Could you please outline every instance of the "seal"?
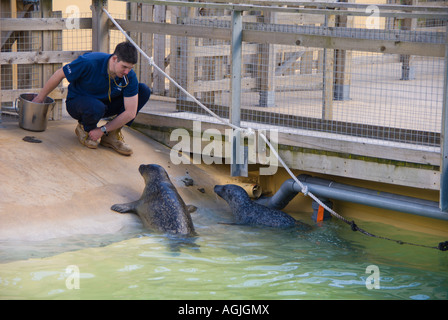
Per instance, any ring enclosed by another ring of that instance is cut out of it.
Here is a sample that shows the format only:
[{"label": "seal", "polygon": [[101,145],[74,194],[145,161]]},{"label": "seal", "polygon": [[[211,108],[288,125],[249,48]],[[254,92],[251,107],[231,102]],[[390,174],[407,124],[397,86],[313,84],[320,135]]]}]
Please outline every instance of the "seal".
[{"label": "seal", "polygon": [[284,212],[279,210],[269,208],[251,200],[246,191],[242,187],[231,184],[225,185],[216,185],[214,188],[214,192],[226,201],[230,207],[235,218],[236,224],[261,226],[281,228],[300,227],[300,229],[307,230],[311,229],[311,226],[296,220],[292,217]]},{"label": "seal", "polygon": [[193,206],[187,206],[179,194],[169,178],[168,174],[162,166],[155,164],[142,165],[138,168],[140,173],[144,179],[145,183],[145,188],[139,200],[133,202],[121,204],[114,204],[110,209],[120,213],[135,213],[140,217],[145,227],[153,231],[163,233],[186,236],[193,236],[196,234],[190,213],[197,208]]}]

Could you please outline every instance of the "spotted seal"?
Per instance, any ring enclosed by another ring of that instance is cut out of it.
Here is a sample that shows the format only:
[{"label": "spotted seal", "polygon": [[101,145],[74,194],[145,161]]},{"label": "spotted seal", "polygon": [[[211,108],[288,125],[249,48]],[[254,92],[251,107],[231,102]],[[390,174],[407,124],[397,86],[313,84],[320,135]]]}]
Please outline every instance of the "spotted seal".
[{"label": "spotted seal", "polygon": [[114,204],[110,209],[120,213],[136,213],[141,219],[145,227],[156,232],[187,236],[194,236],[195,232],[194,227],[190,213],[196,209],[195,207],[186,205],[169,178],[168,174],[162,166],[155,164],[142,165],[138,169],[145,181],[145,188],[139,200],[133,202],[121,204]]},{"label": "spotted seal", "polygon": [[298,227],[304,230],[308,230],[312,227],[306,224],[296,220],[294,218],[282,211],[266,207],[251,200],[247,193],[242,187],[231,184],[225,185],[216,185],[214,188],[214,192],[226,201],[229,205],[234,215],[236,224],[260,226],[283,228]]}]

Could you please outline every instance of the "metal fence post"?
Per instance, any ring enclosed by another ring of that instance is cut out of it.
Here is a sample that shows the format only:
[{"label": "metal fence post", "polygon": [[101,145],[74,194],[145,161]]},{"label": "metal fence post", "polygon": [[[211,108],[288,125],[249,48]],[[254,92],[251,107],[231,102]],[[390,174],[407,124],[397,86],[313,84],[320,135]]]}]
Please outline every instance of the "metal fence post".
[{"label": "metal fence post", "polygon": [[[439,206],[442,211],[448,211],[448,39],[447,40],[445,48],[444,73],[444,84],[442,114],[441,141],[441,172],[440,191],[440,195]],[[445,36],[448,38],[448,27],[447,25]]]},{"label": "metal fence post", "polygon": [[[242,55],[242,11],[232,11],[231,38],[231,89],[230,123],[240,127],[241,111],[241,77]],[[248,176],[248,169],[247,156],[244,145],[241,144],[241,131],[237,130],[232,130],[233,134],[231,138],[232,151],[231,160],[231,176]]]}]

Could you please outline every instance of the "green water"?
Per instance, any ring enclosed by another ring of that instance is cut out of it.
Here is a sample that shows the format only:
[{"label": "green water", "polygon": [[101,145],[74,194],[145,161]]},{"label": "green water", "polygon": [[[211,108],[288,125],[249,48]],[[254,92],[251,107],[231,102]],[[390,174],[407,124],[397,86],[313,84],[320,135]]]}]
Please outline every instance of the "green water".
[{"label": "green water", "polygon": [[[0,299],[251,299],[448,299],[448,252],[403,245],[383,240],[370,238],[352,231],[343,223],[332,221],[305,234],[290,230],[278,230],[220,224],[196,217],[195,221],[198,237],[189,241],[185,241],[163,235],[148,234],[145,230],[138,229],[107,236],[87,236],[28,244],[0,243]],[[358,223],[362,227],[371,232],[427,245],[434,245],[443,240],[434,236],[407,231],[376,223]],[[379,289],[367,289],[365,280],[373,274],[365,269],[372,265],[377,266],[379,273]],[[300,216],[302,221],[311,222]]]}]

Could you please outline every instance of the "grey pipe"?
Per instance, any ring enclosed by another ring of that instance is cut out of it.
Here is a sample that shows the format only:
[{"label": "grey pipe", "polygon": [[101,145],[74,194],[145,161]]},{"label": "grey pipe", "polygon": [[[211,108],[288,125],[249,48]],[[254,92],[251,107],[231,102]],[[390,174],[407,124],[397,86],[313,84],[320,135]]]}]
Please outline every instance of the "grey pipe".
[{"label": "grey pipe", "polygon": [[262,204],[271,208],[280,210],[284,208],[300,191],[295,191],[295,187],[293,186],[297,184],[293,179],[288,179],[281,185],[279,190],[271,197],[264,198],[260,198],[255,202]]},{"label": "grey pipe", "polygon": [[[437,202],[410,197],[353,186],[334,182],[329,180],[313,177],[306,175],[301,175],[297,177],[304,185],[308,187],[308,191],[320,198],[324,198],[349,202],[385,209],[428,217],[443,220],[448,220],[448,212],[441,211]],[[302,189],[293,179],[287,179],[273,197],[260,200],[261,203],[269,207],[280,209],[284,208]]]}]

